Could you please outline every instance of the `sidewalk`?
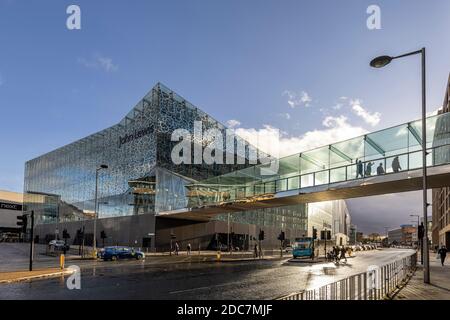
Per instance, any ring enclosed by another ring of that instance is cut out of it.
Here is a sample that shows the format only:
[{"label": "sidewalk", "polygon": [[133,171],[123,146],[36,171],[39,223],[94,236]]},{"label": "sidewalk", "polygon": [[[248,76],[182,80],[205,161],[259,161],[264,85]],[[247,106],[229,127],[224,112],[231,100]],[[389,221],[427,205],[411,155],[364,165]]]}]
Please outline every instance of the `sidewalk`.
[{"label": "sidewalk", "polygon": [[46,268],[48,269],[43,269],[31,271],[24,271],[4,272],[0,272],[0,284],[7,283],[15,282],[24,281],[35,279],[42,278],[56,277],[64,275],[71,274],[73,271],[69,269],[65,269],[61,270],[60,268]]},{"label": "sidewalk", "polygon": [[447,256],[446,264],[443,268],[439,261],[435,259],[436,253],[430,253],[430,277],[431,283],[426,285],[423,281],[423,267],[419,265],[414,275],[408,283],[394,296],[393,300],[450,300],[450,260]]}]

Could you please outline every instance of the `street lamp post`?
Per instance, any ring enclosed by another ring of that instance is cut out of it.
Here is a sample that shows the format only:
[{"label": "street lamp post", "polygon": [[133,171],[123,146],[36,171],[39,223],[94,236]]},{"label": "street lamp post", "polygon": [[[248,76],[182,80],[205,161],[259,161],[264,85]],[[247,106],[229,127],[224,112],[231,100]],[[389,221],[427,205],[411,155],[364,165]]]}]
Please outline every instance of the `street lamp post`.
[{"label": "street lamp post", "polygon": [[423,262],[424,270],[424,283],[430,283],[429,259],[428,242],[428,221],[427,223],[428,216],[427,211],[428,207],[427,196],[427,175],[426,158],[427,154],[426,147],[426,79],[426,50],[424,46],[422,49],[397,56],[393,57],[389,56],[380,56],[374,59],[370,62],[370,66],[377,68],[383,67],[390,63],[392,60],[412,55],[421,54],[421,67],[422,89],[422,160],[423,180],[422,184],[423,198],[423,221],[425,226],[424,233],[424,237],[422,241]]},{"label": "street lamp post", "polygon": [[103,164],[96,168],[95,186],[95,190],[94,213],[94,217],[93,236],[93,249],[95,255],[96,253],[96,230],[98,214],[98,179],[99,171],[103,169],[108,169],[108,165]]}]

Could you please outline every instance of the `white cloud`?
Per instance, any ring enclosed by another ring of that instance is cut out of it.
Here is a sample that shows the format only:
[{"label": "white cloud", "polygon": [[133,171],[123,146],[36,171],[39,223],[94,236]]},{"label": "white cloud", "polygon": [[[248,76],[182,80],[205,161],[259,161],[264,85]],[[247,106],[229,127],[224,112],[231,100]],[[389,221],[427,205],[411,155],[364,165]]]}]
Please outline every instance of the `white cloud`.
[{"label": "white cloud", "polygon": [[233,128],[241,125],[241,122],[237,120],[233,119],[227,121],[227,125],[229,128]]},{"label": "white cloud", "polygon": [[107,72],[114,72],[118,70],[118,65],[114,64],[112,60],[112,58],[104,56],[99,54],[96,54],[90,59],[79,58],[78,61],[79,63],[88,68],[101,69]]},{"label": "white cloud", "polygon": [[380,122],[381,118],[381,114],[378,112],[371,113],[365,109],[362,105],[362,101],[358,99],[351,99],[349,103],[352,108],[353,112],[360,117],[368,124],[372,126],[375,126]]},{"label": "white cloud", "polygon": [[108,72],[111,71],[117,71],[118,67],[117,65],[113,64],[112,59],[107,57],[98,57],[98,61],[100,65],[104,70]]},{"label": "white cloud", "polygon": [[288,113],[280,113],[279,116],[285,118],[283,119],[289,120],[291,119],[291,115]]},{"label": "white cloud", "polygon": [[[324,128],[309,131],[299,136],[290,136],[285,132],[281,132],[276,128],[269,125],[264,125],[261,129],[249,128],[237,128],[235,132],[240,136],[265,152],[277,156],[269,151],[275,149],[279,150],[279,156],[285,156],[290,155],[332,143],[344,140],[367,133],[368,131],[361,127],[354,126],[350,124],[345,116],[342,115],[338,117],[326,117],[323,121]],[[277,138],[277,131],[279,134],[279,138]]]},{"label": "white cloud", "polygon": [[331,108],[335,110],[340,110],[342,108],[343,104],[342,103],[338,103]]},{"label": "white cloud", "polygon": [[305,91],[302,91],[298,94],[294,92],[288,91],[290,90],[285,90],[282,95],[287,96],[288,100],[287,102],[291,108],[294,108],[299,106],[303,106],[308,107],[312,101],[312,99],[309,94]]}]

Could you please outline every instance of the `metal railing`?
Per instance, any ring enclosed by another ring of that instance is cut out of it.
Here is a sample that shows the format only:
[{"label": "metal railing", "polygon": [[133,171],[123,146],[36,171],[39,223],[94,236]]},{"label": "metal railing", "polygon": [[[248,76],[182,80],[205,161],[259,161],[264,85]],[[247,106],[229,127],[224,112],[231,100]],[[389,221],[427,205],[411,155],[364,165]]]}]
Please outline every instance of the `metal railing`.
[{"label": "metal railing", "polygon": [[372,266],[368,268],[368,271],[350,276],[346,278],[317,288],[294,293],[279,298],[276,300],[381,300],[389,297],[392,292],[399,288],[400,285],[410,278],[416,269],[417,254],[415,253],[409,256],[381,266]]}]

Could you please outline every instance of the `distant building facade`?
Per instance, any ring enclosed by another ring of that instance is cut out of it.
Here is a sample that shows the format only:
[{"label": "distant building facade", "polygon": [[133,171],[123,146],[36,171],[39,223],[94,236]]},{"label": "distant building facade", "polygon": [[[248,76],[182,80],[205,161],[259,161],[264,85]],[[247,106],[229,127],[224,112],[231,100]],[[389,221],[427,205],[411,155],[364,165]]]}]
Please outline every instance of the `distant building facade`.
[{"label": "distant building facade", "polygon": [[364,238],[364,234],[361,232],[356,232],[356,240],[359,244],[360,243],[362,242]]},{"label": "distant building facade", "polygon": [[[432,189],[432,221],[433,221],[431,238],[433,245],[445,245],[450,248],[450,187]],[[450,146],[439,147],[439,144],[445,144],[450,142],[450,125],[449,121],[442,121],[436,124],[435,136],[434,140],[436,141],[433,147],[438,147],[435,153],[435,158],[432,160],[436,163],[448,161],[450,157]],[[442,109],[438,113],[443,113],[450,112],[450,74],[447,86]]]},{"label": "distant building facade", "polygon": [[325,201],[317,203],[311,203],[307,205],[308,227],[308,236],[312,236],[312,229],[315,228],[318,233],[319,238],[322,230],[327,230],[331,231],[331,238],[338,244],[346,244],[348,241],[348,236],[347,234],[350,229],[349,225],[350,223],[350,216],[348,208],[344,200],[336,200],[332,201]]},{"label": "distant building facade", "polygon": [[14,192],[0,190],[0,233],[8,233],[6,232],[19,233],[20,228],[17,224],[17,216],[22,215],[23,194]]},{"label": "distant building facade", "polygon": [[411,246],[415,244],[417,240],[417,230],[416,226],[410,225],[401,225],[400,228],[394,229],[388,231],[388,240],[389,244],[400,245],[406,245]]}]

